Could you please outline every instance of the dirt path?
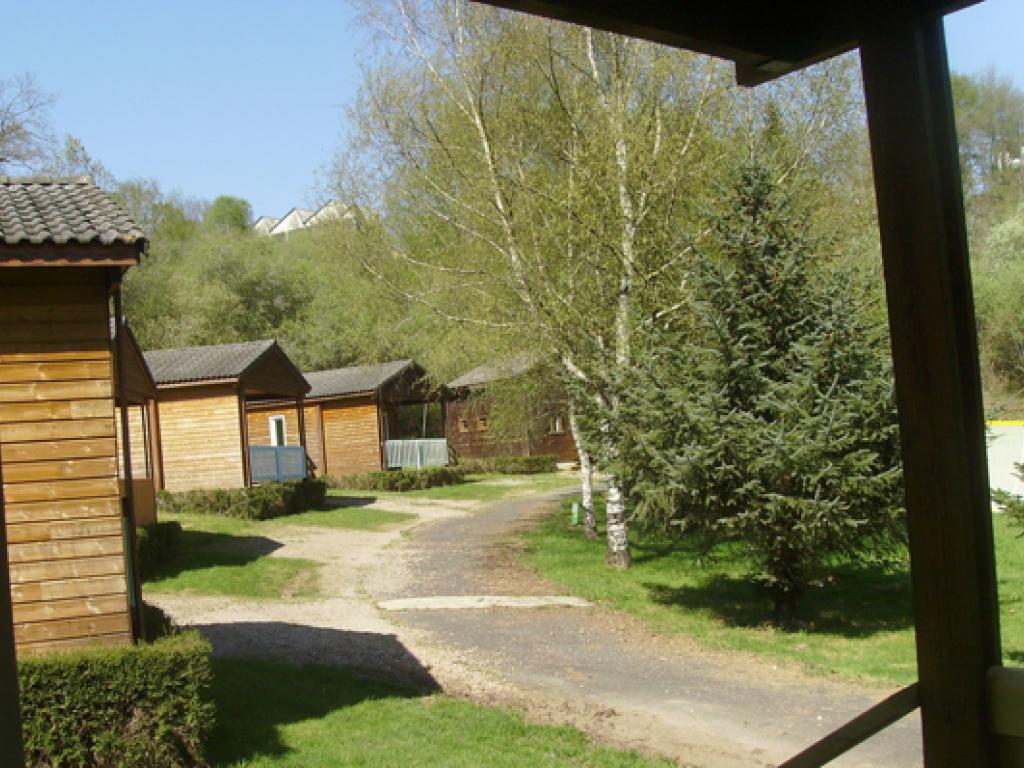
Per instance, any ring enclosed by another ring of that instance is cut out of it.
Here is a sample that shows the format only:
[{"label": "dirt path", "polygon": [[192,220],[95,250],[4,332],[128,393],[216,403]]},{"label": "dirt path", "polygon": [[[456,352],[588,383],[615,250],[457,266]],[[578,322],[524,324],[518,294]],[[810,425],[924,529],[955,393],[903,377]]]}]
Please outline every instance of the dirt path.
[{"label": "dirt path", "polygon": [[[807,678],[757,659],[700,651],[687,642],[655,637],[629,618],[598,608],[561,607],[381,612],[376,606],[382,601],[403,598],[492,595],[541,596],[558,594],[558,590],[518,564],[514,533],[542,514],[557,496],[552,495],[503,501],[486,509],[468,502],[377,502],[382,508],[417,512],[419,521],[382,533],[280,527],[271,535],[284,545],[273,556],[304,557],[322,562],[321,598],[307,600],[246,601],[230,598],[160,595],[155,600],[177,618],[199,626],[220,653],[270,654],[293,660],[337,663],[493,703],[524,707],[536,720],[569,723],[614,744],[670,755],[687,764],[717,768],[772,765],[788,757],[884,696],[884,692]],[[851,768],[920,766],[920,750],[916,719],[912,716],[834,764]]]}]

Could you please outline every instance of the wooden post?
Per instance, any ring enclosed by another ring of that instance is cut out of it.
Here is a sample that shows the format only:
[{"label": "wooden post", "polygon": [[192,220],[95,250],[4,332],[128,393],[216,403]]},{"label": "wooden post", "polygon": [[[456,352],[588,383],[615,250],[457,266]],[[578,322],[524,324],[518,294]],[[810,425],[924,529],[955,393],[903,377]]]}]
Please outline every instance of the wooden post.
[{"label": "wooden post", "polygon": [[151,475],[155,490],[164,490],[164,483],[163,460],[161,445],[159,408],[157,398],[147,400],[146,406],[149,429],[149,451],[151,459]]},{"label": "wooden post", "polygon": [[0,725],[0,765],[22,768],[24,764],[24,752],[22,736],[17,669],[6,533],[6,519],[4,511],[2,475],[2,462],[0,462]]},{"label": "wooden post", "polygon": [[240,431],[243,487],[252,487],[250,459],[247,403],[244,386],[240,381],[238,385]]},{"label": "wooden post", "polygon": [[115,334],[113,355],[114,371],[117,378],[118,408],[120,412],[121,422],[122,457],[125,489],[122,501],[123,505],[126,571],[133,640],[138,643],[144,639],[144,631],[141,586],[139,573],[138,550],[136,539],[136,525],[130,437],[130,407],[128,402],[127,383],[124,364],[128,351],[123,313],[121,284],[119,280],[112,287],[113,294]]},{"label": "wooden post", "polygon": [[297,399],[297,421],[299,433],[299,444],[304,449],[306,472],[306,476],[309,477],[309,469],[310,459],[308,453],[305,427],[305,423],[303,397],[299,396]]},{"label": "wooden post", "polygon": [[995,765],[995,752],[986,717],[986,670],[1000,663],[999,623],[978,353],[954,118],[942,18],[901,19],[894,9],[894,17],[876,25],[860,40],[903,448],[925,762],[928,768],[982,767]]}]

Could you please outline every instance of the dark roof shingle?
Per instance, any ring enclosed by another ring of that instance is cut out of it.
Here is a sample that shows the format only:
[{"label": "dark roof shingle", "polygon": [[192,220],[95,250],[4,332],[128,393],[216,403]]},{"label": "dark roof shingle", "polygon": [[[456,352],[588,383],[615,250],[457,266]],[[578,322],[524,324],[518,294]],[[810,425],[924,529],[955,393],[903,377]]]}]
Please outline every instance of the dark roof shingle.
[{"label": "dark roof shingle", "polygon": [[491,361],[469,371],[450,382],[447,387],[451,389],[456,389],[481,385],[513,377],[525,373],[534,367],[537,363],[536,357],[530,354],[521,354],[515,356]]},{"label": "dark roof shingle", "polygon": [[412,359],[405,359],[376,364],[305,373],[305,376],[311,387],[306,399],[346,395],[372,391],[385,384],[393,378],[416,364]]},{"label": "dark roof shingle", "polygon": [[89,176],[71,177],[20,177],[0,176],[0,242],[9,245],[87,243],[145,245],[145,234],[114,196],[100,189]]},{"label": "dark roof shingle", "polygon": [[248,342],[147,351],[143,355],[157,385],[201,381],[232,379],[240,377],[249,367],[275,344],[274,339]]}]

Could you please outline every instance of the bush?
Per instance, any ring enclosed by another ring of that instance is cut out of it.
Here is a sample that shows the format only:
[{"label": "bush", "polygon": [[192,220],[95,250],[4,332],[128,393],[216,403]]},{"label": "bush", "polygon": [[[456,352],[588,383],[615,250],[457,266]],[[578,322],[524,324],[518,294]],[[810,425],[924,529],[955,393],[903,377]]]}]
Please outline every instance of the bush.
[{"label": "bush", "polygon": [[327,484],[323,479],[308,479],[279,483],[264,483],[250,488],[236,489],[197,490],[182,492],[159,492],[158,497],[158,514],[167,513],[209,514],[253,520],[264,520],[298,513],[322,505],[326,492]]},{"label": "bush", "polygon": [[331,479],[332,487],[359,490],[388,491],[400,491],[421,490],[437,486],[457,484],[465,481],[466,470],[461,467],[429,467],[416,470],[411,469],[375,472],[347,476]]},{"label": "bush", "polygon": [[192,630],[153,643],[119,648],[60,653],[19,660],[18,670],[27,766],[101,766],[105,768],[175,768],[202,765],[202,741],[213,722],[213,706],[204,699],[211,680],[210,645]]},{"label": "bush", "polygon": [[139,528],[137,532],[138,556],[140,575],[143,580],[150,578],[169,562],[177,556],[180,550],[182,531],[180,523],[173,521],[159,522]]},{"label": "bush", "polygon": [[557,469],[558,456],[551,454],[532,456],[501,456],[486,458],[460,460],[459,465],[467,472],[490,474],[490,473],[507,474],[535,474],[553,472]]}]

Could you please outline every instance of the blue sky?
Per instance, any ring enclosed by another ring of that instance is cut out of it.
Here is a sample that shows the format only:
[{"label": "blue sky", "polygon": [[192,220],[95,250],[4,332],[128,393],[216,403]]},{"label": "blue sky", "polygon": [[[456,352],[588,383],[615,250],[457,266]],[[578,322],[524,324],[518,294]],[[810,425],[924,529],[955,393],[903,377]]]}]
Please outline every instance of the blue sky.
[{"label": "blue sky", "polygon": [[[174,0],[6,0],[0,78],[31,72],[41,87],[58,97],[51,116],[57,132],[74,134],[118,178],[157,178],[162,188],[208,199],[228,193],[249,199],[256,214],[281,215],[294,205],[314,205],[316,172],[327,165],[345,133],[346,109],[360,82],[359,53],[366,50],[365,36],[352,22],[353,12],[342,0]],[[1024,27],[1024,1],[989,0],[946,19],[951,66],[972,73],[993,65],[1024,87],[1024,48],[1019,39]]]}]

